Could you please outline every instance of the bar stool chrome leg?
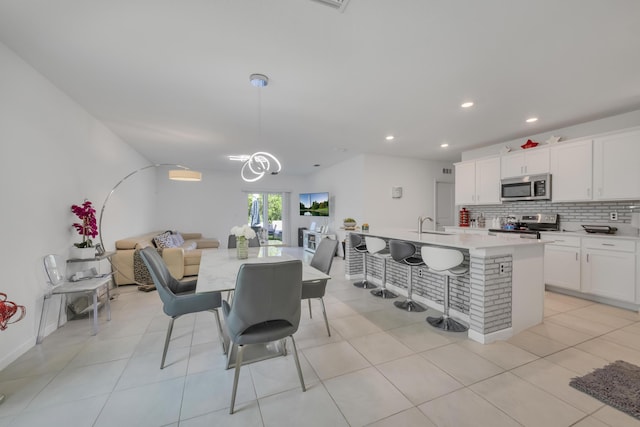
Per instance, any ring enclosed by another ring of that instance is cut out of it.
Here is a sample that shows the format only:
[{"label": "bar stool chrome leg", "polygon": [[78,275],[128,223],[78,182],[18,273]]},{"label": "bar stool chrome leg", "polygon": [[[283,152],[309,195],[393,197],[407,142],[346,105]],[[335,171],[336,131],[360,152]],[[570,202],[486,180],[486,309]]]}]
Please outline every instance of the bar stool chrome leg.
[{"label": "bar stool chrome leg", "polygon": [[366,253],[367,252],[363,253],[363,279],[360,281],[354,282],[353,285],[359,288],[368,289],[373,289],[377,287],[377,286],[371,283],[367,280],[367,266]]},{"label": "bar stool chrome leg", "polygon": [[445,331],[458,332],[463,332],[468,330],[468,327],[462,324],[449,316],[449,289],[450,285],[449,282],[450,276],[446,275],[445,277],[444,294],[444,303],[443,315],[439,317],[434,317],[430,316],[426,319],[428,323],[434,327],[441,329]]},{"label": "bar stool chrome leg", "polygon": [[407,289],[408,294],[407,299],[403,301],[398,301],[394,302],[395,307],[410,312],[422,312],[426,311],[426,308],[420,304],[419,304],[411,299],[412,291],[412,282],[411,277],[408,283],[408,291]]},{"label": "bar stool chrome leg", "polygon": [[388,299],[397,298],[398,295],[392,292],[386,288],[386,270],[387,256],[383,256],[382,259],[383,264],[382,281],[382,286],[378,289],[370,291],[371,294],[377,297]]}]

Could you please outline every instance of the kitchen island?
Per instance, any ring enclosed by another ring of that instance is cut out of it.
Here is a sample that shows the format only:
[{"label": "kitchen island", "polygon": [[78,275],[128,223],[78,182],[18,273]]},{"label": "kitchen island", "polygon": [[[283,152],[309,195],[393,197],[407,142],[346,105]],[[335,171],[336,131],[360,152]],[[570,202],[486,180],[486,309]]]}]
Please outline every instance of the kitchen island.
[{"label": "kitchen island", "polygon": [[[473,234],[453,234],[434,232],[424,232],[419,235],[417,231],[388,229],[368,232],[351,231],[364,237],[368,236],[377,237],[387,240],[393,239],[411,242],[418,248],[422,246],[435,246],[459,249],[465,254],[465,261],[469,266],[469,272],[465,275],[451,279],[450,311],[453,316],[469,323],[468,337],[480,343],[487,343],[508,338],[521,331],[542,322],[544,309],[544,240],[526,239],[508,235],[493,236]],[[388,258],[386,287],[405,295],[409,280],[413,281],[413,300],[442,311],[443,287],[443,276],[429,272],[425,267],[411,267]],[[363,265],[363,256],[352,248],[348,237],[346,243],[345,266],[347,278],[354,279],[362,277]],[[369,281],[381,284],[383,262],[381,258],[367,254],[366,258]]]}]

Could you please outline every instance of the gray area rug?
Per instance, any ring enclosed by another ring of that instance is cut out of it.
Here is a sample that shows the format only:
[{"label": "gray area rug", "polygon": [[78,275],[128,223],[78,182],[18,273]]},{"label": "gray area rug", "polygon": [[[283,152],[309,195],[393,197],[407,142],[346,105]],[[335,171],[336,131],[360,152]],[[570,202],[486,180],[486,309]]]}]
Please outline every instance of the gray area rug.
[{"label": "gray area rug", "polygon": [[570,386],[588,394],[599,400],[640,420],[640,367],[620,360],[595,370],[585,376],[573,378],[570,382]]}]

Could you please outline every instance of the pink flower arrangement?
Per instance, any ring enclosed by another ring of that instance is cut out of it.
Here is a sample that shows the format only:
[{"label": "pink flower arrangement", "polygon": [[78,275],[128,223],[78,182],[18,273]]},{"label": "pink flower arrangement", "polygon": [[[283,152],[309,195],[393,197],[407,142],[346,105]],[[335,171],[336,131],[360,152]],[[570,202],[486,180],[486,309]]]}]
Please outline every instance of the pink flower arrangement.
[{"label": "pink flower arrangement", "polygon": [[82,243],[75,243],[74,245],[79,248],[86,248],[93,247],[93,243],[91,239],[97,237],[98,233],[97,222],[95,216],[96,212],[91,202],[85,199],[84,203],[81,205],[71,205],[71,211],[80,219],[81,223],[72,223],[73,226],[83,238]]}]

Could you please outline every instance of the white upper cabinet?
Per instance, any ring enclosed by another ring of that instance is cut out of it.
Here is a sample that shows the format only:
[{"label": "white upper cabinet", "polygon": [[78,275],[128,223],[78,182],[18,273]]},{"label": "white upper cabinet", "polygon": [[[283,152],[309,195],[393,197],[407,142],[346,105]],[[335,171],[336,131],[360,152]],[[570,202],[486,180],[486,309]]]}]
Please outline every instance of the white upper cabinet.
[{"label": "white upper cabinet", "polygon": [[476,161],[475,175],[476,187],[476,204],[497,204],[501,203],[500,196],[500,186],[501,177],[500,168],[500,157],[496,157]]},{"label": "white upper cabinet", "polygon": [[501,161],[501,177],[506,178],[527,175],[543,174],[549,172],[549,147],[528,149],[508,154],[502,156]]},{"label": "white upper cabinet", "polygon": [[594,151],[593,155],[594,165],[593,171],[594,193],[594,200],[635,200],[640,199],[640,131],[636,130],[597,138],[594,139]]},{"label": "white upper cabinet", "polygon": [[552,201],[556,202],[579,201],[587,201],[592,200],[593,195],[592,186],[592,140],[585,140],[576,142],[556,144],[550,147],[550,171],[552,175]]},{"label": "white upper cabinet", "polygon": [[475,161],[468,161],[455,164],[455,205],[466,205],[475,204]]},{"label": "white upper cabinet", "polygon": [[500,159],[497,155],[496,157],[487,158],[463,162],[455,164],[455,205],[500,204]]}]

